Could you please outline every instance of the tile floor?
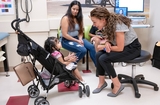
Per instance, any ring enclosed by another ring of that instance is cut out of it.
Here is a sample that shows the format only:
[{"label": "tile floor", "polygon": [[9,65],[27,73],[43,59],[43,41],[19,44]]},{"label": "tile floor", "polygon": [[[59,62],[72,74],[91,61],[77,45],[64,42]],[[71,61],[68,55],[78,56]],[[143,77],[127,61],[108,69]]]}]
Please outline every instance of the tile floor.
[{"label": "tile floor", "polygon": [[[160,100],[160,91],[154,91],[153,87],[147,85],[141,84],[138,85],[141,96],[140,98],[135,98],[134,93],[134,91],[132,85],[128,84],[124,84],[125,88],[118,97],[112,98],[107,96],[107,95],[111,90],[111,80],[110,80],[106,78],[106,83],[107,81],[108,85],[101,93],[97,94],[92,94],[93,89],[97,88],[98,79],[95,75],[95,67],[94,67],[92,62],[90,62],[90,67],[91,73],[83,73],[82,70],[85,69],[85,64],[79,63],[78,66],[82,76],[87,82],[90,87],[90,91],[91,93],[89,98],[85,95],[82,96],[82,98],[79,98],[78,93],[78,91],[74,91],[58,92],[58,85],[51,89],[48,94],[47,99],[49,101],[50,105],[81,105],[85,104],[94,105],[102,105],[106,104],[111,105],[159,105],[160,103],[159,98]],[[24,105],[34,105],[34,102],[35,98],[29,98],[28,100],[28,96],[27,89],[32,83],[27,84],[26,86],[22,86],[20,82],[18,82],[18,79],[14,71],[9,71],[10,76],[9,77],[5,77],[5,73],[4,72],[0,72],[0,82],[1,86],[0,87],[0,91],[1,95],[0,100],[1,105],[19,105],[20,101],[25,102],[23,101],[27,101]],[[146,80],[149,80],[156,83],[160,86],[160,80],[159,76],[160,74],[160,70],[156,69],[157,68],[152,67],[150,61],[147,61],[141,68],[138,64],[136,70],[137,75],[138,74],[144,74]],[[126,67],[122,67],[121,65],[115,64],[115,68],[118,74],[119,73],[131,75],[131,65],[127,65]],[[42,90],[40,86],[39,85],[40,92],[40,96],[45,96],[46,94],[45,95],[46,92]],[[13,99],[9,100],[9,98]],[[8,103],[8,99],[10,103]]]}]

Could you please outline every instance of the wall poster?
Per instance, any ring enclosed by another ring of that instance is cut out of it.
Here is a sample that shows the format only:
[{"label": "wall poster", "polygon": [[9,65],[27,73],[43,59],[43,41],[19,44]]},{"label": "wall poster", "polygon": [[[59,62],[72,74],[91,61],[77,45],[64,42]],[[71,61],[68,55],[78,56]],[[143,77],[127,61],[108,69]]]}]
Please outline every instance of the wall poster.
[{"label": "wall poster", "polygon": [[0,15],[10,15],[14,14],[14,10],[15,12],[14,7],[14,0],[0,0]]}]

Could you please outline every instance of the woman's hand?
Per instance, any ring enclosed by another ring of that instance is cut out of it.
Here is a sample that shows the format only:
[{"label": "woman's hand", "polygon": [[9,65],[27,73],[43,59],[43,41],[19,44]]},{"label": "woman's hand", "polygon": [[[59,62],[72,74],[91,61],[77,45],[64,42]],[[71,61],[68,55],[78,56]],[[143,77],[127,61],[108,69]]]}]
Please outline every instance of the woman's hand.
[{"label": "woman's hand", "polygon": [[106,42],[105,45],[106,52],[110,53],[111,49],[111,44],[108,42]]},{"label": "woman's hand", "polygon": [[83,40],[81,39],[79,39],[78,42],[80,45],[84,45]]}]

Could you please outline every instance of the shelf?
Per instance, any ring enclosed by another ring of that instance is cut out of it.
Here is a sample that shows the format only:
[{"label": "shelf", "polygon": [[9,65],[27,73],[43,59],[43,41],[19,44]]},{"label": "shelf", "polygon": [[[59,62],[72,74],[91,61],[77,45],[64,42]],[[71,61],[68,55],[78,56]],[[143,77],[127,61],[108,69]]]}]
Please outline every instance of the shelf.
[{"label": "shelf", "polygon": [[152,28],[155,27],[148,24],[132,24],[131,26],[134,28]]}]

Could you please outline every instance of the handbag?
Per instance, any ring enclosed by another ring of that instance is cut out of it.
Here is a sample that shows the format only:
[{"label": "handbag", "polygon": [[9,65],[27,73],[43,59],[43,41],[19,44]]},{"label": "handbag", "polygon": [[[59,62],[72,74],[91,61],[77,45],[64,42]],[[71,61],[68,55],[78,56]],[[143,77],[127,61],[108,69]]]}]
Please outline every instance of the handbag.
[{"label": "handbag", "polygon": [[33,67],[34,66],[30,63],[32,62],[24,62],[19,64],[13,68],[19,80],[23,86],[24,86],[30,82],[35,79],[35,75]]}]

